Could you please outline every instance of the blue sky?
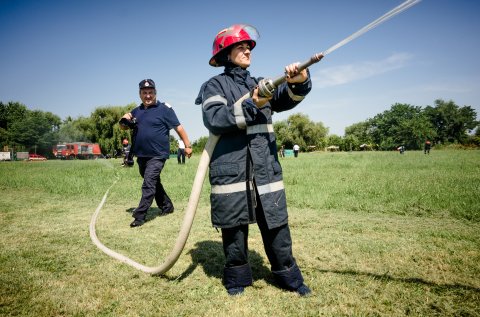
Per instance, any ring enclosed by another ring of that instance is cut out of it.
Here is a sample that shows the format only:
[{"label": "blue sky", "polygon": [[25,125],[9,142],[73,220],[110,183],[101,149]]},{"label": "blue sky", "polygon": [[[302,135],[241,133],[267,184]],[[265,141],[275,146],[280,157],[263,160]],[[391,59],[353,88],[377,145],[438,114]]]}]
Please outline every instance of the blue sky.
[{"label": "blue sky", "polygon": [[[403,2],[403,0],[386,0],[208,1],[110,1],[106,0],[54,1],[0,0],[0,102],[16,101],[25,104],[29,109],[49,111],[63,118],[89,116],[96,107],[125,105],[139,102],[138,81],[150,77],[157,82],[158,99],[171,104],[192,140],[209,135],[202,121],[200,107],[193,104],[202,83],[223,70],[208,65],[213,39],[219,30],[236,23],[247,23],[257,27],[261,36],[253,53],[252,67],[248,68],[254,77],[276,77],[282,74],[284,66],[292,62],[303,62],[315,53],[324,51]],[[302,112],[315,122],[322,122],[332,134],[343,135],[345,127],[372,117],[388,109],[396,102],[424,107],[433,104],[436,99],[453,100],[458,106],[471,106],[480,114],[480,18],[480,0],[424,0],[328,55],[320,62],[312,66],[313,90],[296,109],[274,115],[274,121],[285,120],[289,115]]]}]

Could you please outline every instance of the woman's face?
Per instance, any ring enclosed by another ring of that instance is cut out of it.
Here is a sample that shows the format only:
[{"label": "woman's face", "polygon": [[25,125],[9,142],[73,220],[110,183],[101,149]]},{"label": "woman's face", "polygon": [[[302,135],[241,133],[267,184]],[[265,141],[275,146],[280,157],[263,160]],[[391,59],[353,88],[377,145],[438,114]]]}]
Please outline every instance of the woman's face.
[{"label": "woman's face", "polygon": [[250,66],[251,60],[251,53],[250,46],[248,42],[241,42],[234,45],[230,53],[229,58],[231,62],[243,68],[246,68]]}]

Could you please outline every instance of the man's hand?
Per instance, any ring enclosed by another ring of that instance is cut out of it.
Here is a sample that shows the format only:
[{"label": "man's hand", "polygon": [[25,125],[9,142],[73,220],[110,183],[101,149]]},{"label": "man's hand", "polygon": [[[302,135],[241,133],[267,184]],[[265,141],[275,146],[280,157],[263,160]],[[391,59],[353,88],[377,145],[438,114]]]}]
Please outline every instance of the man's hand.
[{"label": "man's hand", "polygon": [[127,113],[119,120],[120,127],[122,130],[126,130],[130,128],[132,128],[131,125],[131,123],[133,116],[131,113]]}]

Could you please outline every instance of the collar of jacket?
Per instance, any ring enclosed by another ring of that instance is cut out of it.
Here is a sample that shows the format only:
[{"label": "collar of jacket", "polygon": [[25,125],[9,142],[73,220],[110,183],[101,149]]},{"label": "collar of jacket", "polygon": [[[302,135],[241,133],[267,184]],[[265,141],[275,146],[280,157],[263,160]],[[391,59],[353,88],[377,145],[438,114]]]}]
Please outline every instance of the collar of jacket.
[{"label": "collar of jacket", "polygon": [[244,69],[239,66],[233,64],[229,64],[225,66],[225,74],[226,74],[233,78],[233,80],[237,83],[244,84],[246,81],[249,85],[252,80],[249,73],[247,69]]}]

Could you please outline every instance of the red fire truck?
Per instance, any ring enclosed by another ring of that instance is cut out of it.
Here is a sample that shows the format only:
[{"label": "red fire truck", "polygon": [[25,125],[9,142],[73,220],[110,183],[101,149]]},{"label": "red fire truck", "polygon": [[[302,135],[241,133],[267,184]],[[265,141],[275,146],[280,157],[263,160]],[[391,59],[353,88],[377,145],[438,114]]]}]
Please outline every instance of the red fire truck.
[{"label": "red fire truck", "polygon": [[67,143],[57,144],[53,149],[53,153],[56,158],[65,159],[95,159],[102,156],[101,151],[99,144],[95,143],[77,142]]}]

